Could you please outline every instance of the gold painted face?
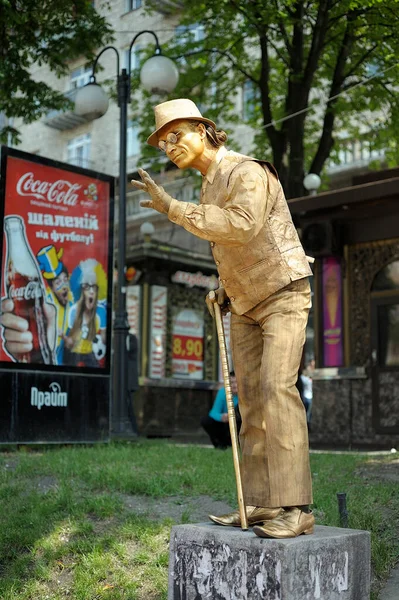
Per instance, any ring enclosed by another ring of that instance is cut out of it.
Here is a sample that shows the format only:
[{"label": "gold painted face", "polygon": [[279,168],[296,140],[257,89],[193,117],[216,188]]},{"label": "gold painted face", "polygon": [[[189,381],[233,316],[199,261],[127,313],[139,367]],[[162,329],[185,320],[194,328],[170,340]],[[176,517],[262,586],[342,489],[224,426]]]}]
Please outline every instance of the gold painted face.
[{"label": "gold painted face", "polygon": [[196,167],[204,152],[205,148],[205,134],[200,127],[193,129],[189,121],[173,121],[171,124],[164,127],[159,134],[158,139],[158,144],[160,149],[166,152],[167,156],[181,169],[190,168],[196,168]]}]

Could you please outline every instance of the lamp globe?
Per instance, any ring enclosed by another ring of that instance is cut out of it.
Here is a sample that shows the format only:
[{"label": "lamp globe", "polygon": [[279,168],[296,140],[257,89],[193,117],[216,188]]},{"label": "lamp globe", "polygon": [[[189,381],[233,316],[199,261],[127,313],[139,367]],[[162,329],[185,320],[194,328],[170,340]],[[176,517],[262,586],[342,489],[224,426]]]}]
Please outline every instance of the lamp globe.
[{"label": "lamp globe", "polygon": [[317,174],[313,173],[308,173],[310,174],[306,175],[303,181],[303,186],[304,184],[305,189],[312,193],[316,193],[317,189],[319,188],[321,184],[321,180],[319,176]]},{"label": "lamp globe", "polygon": [[106,113],[109,105],[109,98],[101,86],[94,82],[86,85],[78,89],[75,99],[75,107],[74,111],[76,115],[82,116],[90,120],[98,119]]},{"label": "lamp globe", "polygon": [[141,69],[140,76],[141,83],[144,88],[152,94],[165,95],[173,91],[178,83],[179,73],[175,64],[171,59],[159,54],[148,59],[143,65]]}]

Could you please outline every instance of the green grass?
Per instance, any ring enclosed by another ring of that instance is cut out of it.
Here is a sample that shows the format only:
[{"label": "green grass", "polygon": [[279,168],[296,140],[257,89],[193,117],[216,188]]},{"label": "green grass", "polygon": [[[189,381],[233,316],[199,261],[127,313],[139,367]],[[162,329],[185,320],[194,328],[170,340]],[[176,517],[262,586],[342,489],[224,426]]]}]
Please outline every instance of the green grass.
[{"label": "green grass", "polygon": [[[0,600],[164,600],[167,594],[168,553],[171,519],[155,522],[146,514],[137,515],[127,505],[126,498],[136,494],[165,499],[167,516],[167,497],[180,498],[183,504],[180,523],[190,522],[190,512],[184,508],[184,499],[204,495],[236,505],[234,475],[231,454],[197,446],[179,446],[163,441],[144,441],[131,444],[123,443],[85,447],[79,446],[26,449],[0,453]],[[314,508],[318,524],[339,526],[336,492],[347,492],[349,527],[370,530],[372,535],[373,599],[377,599],[380,585],[399,556],[399,494],[397,482],[372,476],[381,468],[396,460],[395,455],[379,457],[376,465],[369,463],[377,458],[355,453],[351,454],[317,454],[310,456],[314,486]]]}]

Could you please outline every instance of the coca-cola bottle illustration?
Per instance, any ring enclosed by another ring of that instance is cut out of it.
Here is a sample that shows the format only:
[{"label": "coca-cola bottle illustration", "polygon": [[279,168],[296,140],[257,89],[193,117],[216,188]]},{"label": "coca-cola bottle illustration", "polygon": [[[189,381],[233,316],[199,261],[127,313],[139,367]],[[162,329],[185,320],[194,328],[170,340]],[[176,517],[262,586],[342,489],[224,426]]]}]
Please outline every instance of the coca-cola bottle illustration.
[{"label": "coca-cola bottle illustration", "polygon": [[41,274],[31,249],[26,238],[24,222],[20,216],[8,216],[4,220],[7,243],[7,250],[5,266],[5,273],[6,291],[8,298],[14,302],[14,313],[29,322],[29,330],[32,334],[32,341],[33,347],[30,352],[16,357],[18,362],[33,363],[55,364],[54,352],[50,347],[47,334],[48,325],[45,311],[43,307],[45,302],[45,290]]}]

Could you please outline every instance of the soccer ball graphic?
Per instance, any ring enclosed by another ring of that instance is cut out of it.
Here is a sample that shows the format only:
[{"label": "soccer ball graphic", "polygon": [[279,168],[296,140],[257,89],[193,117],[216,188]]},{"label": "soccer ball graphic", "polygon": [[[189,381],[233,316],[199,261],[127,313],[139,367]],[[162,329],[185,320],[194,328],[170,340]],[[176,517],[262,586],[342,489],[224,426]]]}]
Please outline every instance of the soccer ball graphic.
[{"label": "soccer ball graphic", "polygon": [[102,360],[105,356],[106,351],[106,347],[104,343],[102,341],[101,336],[97,334],[94,339],[92,344],[93,352],[95,357],[98,361]]}]

